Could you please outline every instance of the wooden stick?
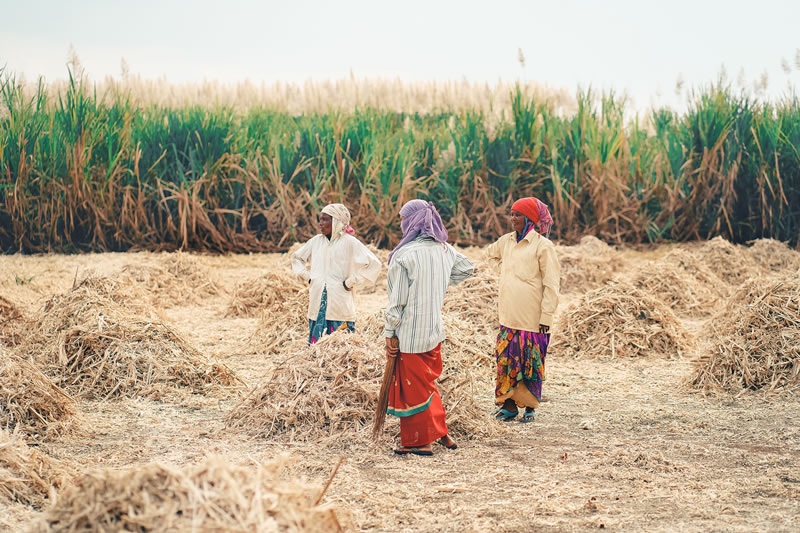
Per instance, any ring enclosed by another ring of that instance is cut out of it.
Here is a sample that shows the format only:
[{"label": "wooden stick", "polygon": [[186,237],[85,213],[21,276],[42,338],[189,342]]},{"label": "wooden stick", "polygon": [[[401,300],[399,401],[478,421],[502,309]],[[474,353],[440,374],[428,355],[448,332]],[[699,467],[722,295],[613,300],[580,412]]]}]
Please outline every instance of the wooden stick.
[{"label": "wooden stick", "polygon": [[388,404],[388,400],[390,385],[394,374],[397,357],[388,357],[386,363],[385,370],[378,398],[373,427],[373,439],[377,440],[384,426]]},{"label": "wooden stick", "polygon": [[325,486],[320,493],[315,501],[313,505],[316,506],[320,504],[324,495],[327,491],[330,486],[340,467],[345,458],[344,456],[340,456],[340,458],[337,464],[327,482]]}]

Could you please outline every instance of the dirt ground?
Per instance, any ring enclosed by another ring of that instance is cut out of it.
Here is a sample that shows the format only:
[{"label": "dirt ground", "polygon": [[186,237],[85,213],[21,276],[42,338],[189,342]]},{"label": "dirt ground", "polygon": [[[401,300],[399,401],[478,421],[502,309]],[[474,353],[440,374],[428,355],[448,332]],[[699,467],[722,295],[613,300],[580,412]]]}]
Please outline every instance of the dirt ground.
[{"label": "dirt ground", "polygon": [[[455,452],[436,446],[434,458],[395,456],[387,445],[351,450],[331,444],[298,443],[250,437],[224,427],[224,418],[246,391],[244,386],[205,396],[186,394],[180,402],[144,398],[80,402],[76,430],[70,436],[41,444],[40,449],[55,458],[84,467],[124,467],[156,461],[180,464],[194,463],[208,454],[263,460],[287,453],[295,459],[286,475],[299,476],[324,486],[341,454],[346,456],[324,499],[351,514],[356,531],[578,531],[602,529],[614,531],[797,531],[800,514],[800,395],[794,392],[707,396],[690,391],[684,383],[691,370],[691,358],[581,360],[561,356],[556,342],[548,355],[544,400],[534,424],[502,423],[497,438],[461,440]],[[257,318],[225,318],[229,293],[238,281],[287,265],[285,257],[277,254],[199,258],[226,290],[202,302],[161,309],[162,318],[210,358],[225,363],[251,388],[265,380],[275,362],[243,342],[256,326]],[[112,274],[124,265],[149,263],[157,254],[131,253],[69,256],[0,256],[0,292],[31,314],[51,295],[69,290],[75,277],[90,271]],[[18,531],[38,515],[36,509],[0,501],[0,530]],[[360,316],[383,308],[385,290],[356,296]],[[627,250],[623,255],[626,270],[663,252]],[[702,341],[706,323],[696,319],[683,324]],[[493,409],[493,389],[477,391],[487,411]],[[579,295],[567,294],[561,302],[561,311]],[[468,252],[479,259],[480,249]]]}]

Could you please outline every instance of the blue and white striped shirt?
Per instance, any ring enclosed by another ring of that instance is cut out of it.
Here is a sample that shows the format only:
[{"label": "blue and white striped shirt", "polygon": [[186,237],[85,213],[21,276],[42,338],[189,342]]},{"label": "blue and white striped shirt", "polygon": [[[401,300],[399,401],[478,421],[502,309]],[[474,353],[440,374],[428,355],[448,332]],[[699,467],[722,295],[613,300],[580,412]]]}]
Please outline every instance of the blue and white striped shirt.
[{"label": "blue and white striped shirt", "polygon": [[403,353],[421,353],[429,351],[446,338],[442,316],[442,306],[447,287],[459,283],[473,274],[474,266],[468,259],[446,243],[439,243],[429,237],[419,237],[402,247],[395,253],[389,266],[387,279],[388,303],[385,314],[385,337],[399,337],[399,350]]}]

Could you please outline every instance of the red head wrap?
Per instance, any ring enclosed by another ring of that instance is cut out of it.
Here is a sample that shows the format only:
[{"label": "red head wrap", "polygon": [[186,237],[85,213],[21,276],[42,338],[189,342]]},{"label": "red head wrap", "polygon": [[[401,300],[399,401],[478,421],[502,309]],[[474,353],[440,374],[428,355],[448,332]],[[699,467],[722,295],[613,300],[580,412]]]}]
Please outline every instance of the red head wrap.
[{"label": "red head wrap", "polygon": [[525,215],[528,219],[539,227],[540,233],[547,235],[553,222],[552,218],[546,204],[533,197],[528,197],[517,200],[513,205],[511,209]]}]

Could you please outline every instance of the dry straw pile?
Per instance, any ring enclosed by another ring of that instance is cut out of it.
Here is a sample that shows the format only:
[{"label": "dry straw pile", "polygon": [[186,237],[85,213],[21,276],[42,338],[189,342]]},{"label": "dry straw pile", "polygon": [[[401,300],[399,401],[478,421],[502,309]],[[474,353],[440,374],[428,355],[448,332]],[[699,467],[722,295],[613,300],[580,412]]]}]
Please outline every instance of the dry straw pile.
[{"label": "dry straw pile", "polygon": [[726,296],[728,287],[701,262],[688,252],[676,248],[659,260],[650,262],[637,270],[628,281],[643,292],[655,296],[664,302],[679,316],[696,317],[706,316],[714,312],[715,303]]},{"label": "dry straw pile", "polygon": [[45,438],[61,432],[65,427],[66,423],[75,413],[74,401],[62,390],[54,384],[37,368],[27,361],[5,351],[0,345],[0,427],[17,428],[33,438]]},{"label": "dry straw pile", "polygon": [[255,331],[246,339],[246,343],[259,354],[273,355],[286,352],[289,346],[295,348],[303,345],[307,342],[308,334],[308,320],[307,316],[308,302],[308,292],[305,287],[295,288],[287,288],[283,287],[272,302],[276,304],[261,311]]},{"label": "dry straw pile", "polygon": [[664,357],[682,356],[689,338],[686,332],[674,314],[662,301],[626,282],[619,281],[591,291],[569,306],[560,317],[555,339],[565,351],[579,357],[605,358],[655,356]]},{"label": "dry straw pile", "polygon": [[0,429],[0,496],[4,497],[11,501],[18,502],[40,508],[46,499],[51,495],[53,490],[65,485],[70,478],[70,471],[61,463],[51,458],[28,445],[18,431],[10,432],[5,429]]},{"label": "dry straw pile", "polygon": [[245,428],[251,433],[266,436],[288,432],[291,440],[305,440],[320,435],[339,435],[364,429],[371,421],[382,367],[381,354],[359,333],[350,334],[338,332],[325,337],[314,345],[297,349],[275,369],[269,380],[253,390],[227,417],[228,426]]},{"label": "dry straw pile", "polygon": [[14,303],[0,295],[0,343],[5,343],[11,345],[16,344],[19,339],[19,323],[24,320],[23,316],[21,312]]},{"label": "dry straw pile", "polygon": [[751,279],[732,295],[728,303],[711,323],[713,332],[712,341],[707,353],[697,362],[695,374],[690,381],[692,387],[707,390],[726,390],[739,393],[744,390],[772,390],[793,388],[800,384],[800,275],[791,272],[783,275]]},{"label": "dry straw pile", "polygon": [[4,297],[0,296],[0,327],[12,321],[21,317],[21,313],[15,305],[10,301]]},{"label": "dry straw pile", "polygon": [[291,270],[291,258],[294,252],[300,248],[301,243],[296,243],[284,256],[285,262],[283,266],[272,270],[257,278],[243,282],[235,288],[227,307],[226,316],[257,316],[259,320],[254,332],[243,340],[259,354],[272,355],[287,351],[287,346],[298,347],[307,341],[307,330],[308,288]]},{"label": "dry straw pile", "polygon": [[716,237],[699,245],[691,247],[692,253],[712,272],[725,282],[736,287],[746,280],[761,273],[759,266],[752,258],[743,247],[737,246],[720,237]]},{"label": "dry straw pile", "polygon": [[214,279],[209,270],[201,265],[196,257],[190,254],[179,252],[158,255],[155,264],[139,265],[128,265],[122,268],[119,278],[122,284],[144,289],[145,293],[139,290],[136,296],[145,297],[147,303],[160,307],[167,307],[201,302],[207,298],[217,296],[223,292],[221,287]]},{"label": "dry straw pile", "polygon": [[561,293],[581,293],[598,287],[611,280],[622,266],[622,261],[618,252],[607,244],[593,236],[584,236],[576,246],[556,245],[556,252],[561,268]]},{"label": "dry straw pile", "polygon": [[312,531],[325,532],[340,531],[349,526],[349,515],[346,510],[335,511],[331,505],[319,505],[320,488],[296,481],[282,481],[280,477],[281,461],[264,464],[235,465],[219,457],[209,457],[200,464],[180,468],[166,465],[148,464],[128,470],[103,470],[87,472],[70,484],[45,511],[32,530],[37,533],[61,532],[154,531],[254,532],[295,531]]},{"label": "dry straw pile", "polygon": [[792,249],[786,244],[780,241],[769,239],[759,239],[752,242],[752,246],[748,249],[750,257],[760,266],[765,270],[770,272],[793,271],[800,269],[800,253]]},{"label": "dry straw pile", "polygon": [[[384,348],[381,342],[382,338],[371,333],[370,319],[362,333],[337,332],[324,338],[314,345],[296,350],[276,368],[269,380],[253,390],[231,411],[226,421],[229,427],[239,427],[257,436],[287,435],[288,440],[305,441],[332,438],[343,446],[353,442],[368,443],[379,388],[384,368]],[[487,355],[474,351],[461,351],[454,345],[444,345],[443,350],[445,370],[441,379],[439,389],[448,413],[448,425],[455,436],[484,435],[495,426],[488,421],[488,416],[475,400],[482,390],[475,380],[490,373],[484,369]],[[450,327],[447,333],[455,337],[456,332]],[[463,330],[464,337],[471,335],[470,330]],[[461,339],[460,344],[468,344],[467,339]]]},{"label": "dry straw pile", "polygon": [[304,318],[308,297],[306,288],[296,275],[290,272],[278,270],[273,270],[259,277],[239,282],[234,289],[229,301],[225,317],[250,317],[264,314],[268,315],[295,316],[300,309]]},{"label": "dry straw pile", "polygon": [[487,262],[477,263],[474,275],[455,286],[448,288],[443,307],[444,313],[467,322],[472,330],[484,333],[496,333],[498,322],[498,313],[497,306],[499,285],[497,273],[493,272]]},{"label": "dry straw pile", "polygon": [[375,254],[378,259],[381,263],[381,270],[374,284],[367,283],[362,286],[357,288],[357,291],[361,293],[368,294],[374,293],[378,291],[385,290],[387,285],[388,261],[389,254],[391,250],[385,249],[380,249],[371,244],[366,245],[372,253]]},{"label": "dry straw pile", "polygon": [[199,352],[169,327],[155,318],[139,314],[120,297],[121,286],[115,281],[100,277],[88,277],[66,294],[54,297],[47,303],[33,322],[37,325],[16,348],[17,353],[36,362],[55,382],[73,395],[88,398],[102,398],[156,394],[161,394],[163,388],[185,387],[201,393],[208,384],[232,385],[236,378],[227,367],[206,362]]}]

